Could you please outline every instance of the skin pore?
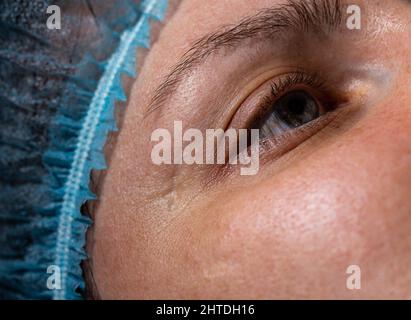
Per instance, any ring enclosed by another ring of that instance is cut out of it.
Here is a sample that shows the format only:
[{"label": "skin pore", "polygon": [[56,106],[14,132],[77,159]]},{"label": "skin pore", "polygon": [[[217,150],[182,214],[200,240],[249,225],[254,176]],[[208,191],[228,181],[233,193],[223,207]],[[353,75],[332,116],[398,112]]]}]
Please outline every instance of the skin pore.
[{"label": "skin pore", "polygon": [[[333,0],[326,1],[334,15],[332,19],[319,9],[320,19],[309,19],[303,24],[294,7],[287,7],[292,18],[284,21],[284,0],[183,0],[166,24],[147,56],[132,89],[123,124],[102,187],[88,244],[93,276],[98,296],[104,299],[210,299],[389,298],[411,298],[411,46],[411,3],[402,0],[342,1],[340,11]],[[289,81],[288,92],[297,89],[307,91],[319,101],[332,101],[334,108],[308,125],[287,132],[278,144],[270,142],[261,150],[259,173],[254,176],[241,176],[235,167],[226,175],[212,166],[154,165],[150,156],[153,145],[149,138],[156,128],[171,129],[174,121],[182,121],[185,128],[246,128],[275,83],[278,87]],[[361,30],[351,30],[346,27],[346,4],[357,4],[361,9]],[[346,288],[347,267],[357,264],[361,270],[361,290],[350,290]],[[290,75],[298,73],[317,81],[291,81]]]}]

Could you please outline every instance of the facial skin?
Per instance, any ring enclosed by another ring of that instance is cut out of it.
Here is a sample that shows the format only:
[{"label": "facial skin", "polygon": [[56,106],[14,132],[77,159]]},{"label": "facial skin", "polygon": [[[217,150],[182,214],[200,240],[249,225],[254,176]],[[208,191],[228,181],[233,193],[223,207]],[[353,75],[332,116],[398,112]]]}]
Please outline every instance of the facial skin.
[{"label": "facial skin", "polygon": [[[146,58],[132,89],[123,124],[102,188],[89,243],[92,270],[99,297],[106,299],[221,299],[304,299],[411,298],[411,2],[398,0],[350,1],[362,8],[362,30],[350,30],[345,27],[346,11],[342,11],[343,25],[328,33],[292,31],[278,39],[257,38],[211,54],[188,72],[154,111],[149,112],[156,89],[197,40],[227,25],[237,25],[242,18],[254,16],[263,8],[277,8],[286,1],[268,0],[183,0],[175,13],[167,22]],[[182,120],[185,128],[209,128],[244,127],[247,120],[258,107],[255,97],[267,91],[267,83],[297,68],[321,75],[340,102],[338,108],[304,131],[303,138],[284,140],[282,148],[273,147],[262,151],[259,172],[254,176],[241,176],[236,169],[224,176],[212,166],[154,165],[150,157],[152,146],[150,135],[157,128],[172,128],[173,120]],[[361,268],[361,290],[350,290],[346,288],[347,267],[356,264]]]}]

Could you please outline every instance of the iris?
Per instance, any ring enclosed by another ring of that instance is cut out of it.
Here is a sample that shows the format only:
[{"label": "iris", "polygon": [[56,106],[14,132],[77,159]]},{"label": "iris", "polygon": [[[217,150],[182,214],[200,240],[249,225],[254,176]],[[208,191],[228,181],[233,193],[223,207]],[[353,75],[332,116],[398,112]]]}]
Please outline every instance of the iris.
[{"label": "iris", "polygon": [[307,92],[300,90],[288,93],[273,103],[270,111],[267,116],[263,118],[259,125],[260,129],[260,138],[265,138],[282,134],[291,129],[299,127],[321,116],[320,107],[314,98],[310,96]]}]

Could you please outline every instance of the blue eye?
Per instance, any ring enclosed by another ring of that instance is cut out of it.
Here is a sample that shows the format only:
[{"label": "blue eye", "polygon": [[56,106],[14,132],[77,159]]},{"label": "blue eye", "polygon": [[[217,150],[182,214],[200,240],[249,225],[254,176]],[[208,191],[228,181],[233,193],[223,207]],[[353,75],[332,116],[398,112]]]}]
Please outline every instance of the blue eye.
[{"label": "blue eye", "polygon": [[287,131],[301,126],[320,117],[322,112],[321,108],[315,99],[308,93],[302,90],[296,90],[288,93],[273,103],[268,113],[258,123],[257,128],[260,129],[260,139],[280,135]]}]

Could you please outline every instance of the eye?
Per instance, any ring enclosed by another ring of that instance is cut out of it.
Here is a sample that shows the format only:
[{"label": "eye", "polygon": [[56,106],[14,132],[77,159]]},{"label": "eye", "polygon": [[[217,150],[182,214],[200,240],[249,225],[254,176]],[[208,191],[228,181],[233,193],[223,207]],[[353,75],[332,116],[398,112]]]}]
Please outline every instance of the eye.
[{"label": "eye", "polygon": [[[338,113],[332,113],[349,102],[343,93],[339,82],[323,74],[321,75],[314,72],[308,72],[298,71],[277,76],[259,86],[249,96],[240,106],[230,123],[230,127],[236,128],[255,129],[259,129],[259,136],[260,150],[267,153],[280,148],[286,149],[291,146],[295,146],[307,139],[327,124],[330,119]],[[312,125],[307,125],[312,121]],[[251,137],[249,133],[250,142]]]},{"label": "eye", "polygon": [[256,122],[254,127],[260,130],[260,139],[268,138],[272,136],[277,136],[282,134],[287,131],[301,126],[316,119],[325,113],[324,109],[311,94],[303,90],[296,90],[289,92],[274,102],[273,102],[269,109],[261,119]]}]

